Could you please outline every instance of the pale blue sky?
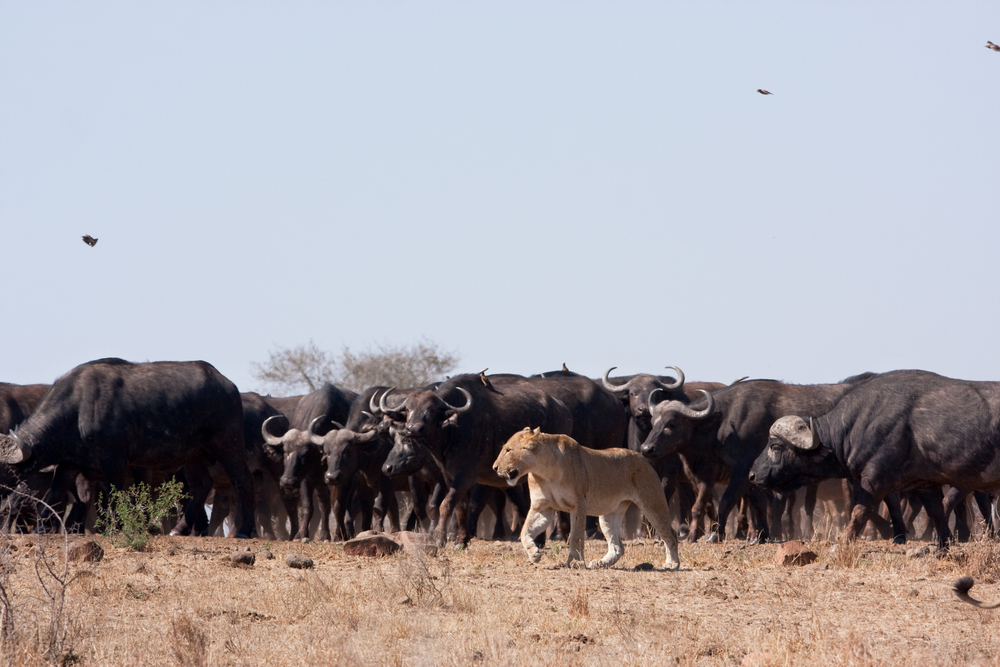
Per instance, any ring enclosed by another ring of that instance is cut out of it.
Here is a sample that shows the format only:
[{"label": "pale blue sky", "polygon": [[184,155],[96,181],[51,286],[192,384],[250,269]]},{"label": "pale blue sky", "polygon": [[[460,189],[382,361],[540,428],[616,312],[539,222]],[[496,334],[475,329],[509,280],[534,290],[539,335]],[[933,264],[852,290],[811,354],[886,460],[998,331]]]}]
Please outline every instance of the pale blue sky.
[{"label": "pale blue sky", "polygon": [[[428,338],[461,354],[463,370],[532,373],[561,366],[596,376],[612,365],[629,374],[679,364],[691,379],[726,381],[745,375],[822,383],[867,370],[919,367],[957,377],[999,380],[1000,54],[983,48],[988,39],[1000,44],[1000,2],[974,3],[365,2],[361,3],[0,3],[0,244],[6,276],[0,381],[50,382],[79,363],[107,355],[133,360],[206,359],[246,390],[257,389],[249,368],[275,345],[315,344],[332,351]],[[80,242],[82,233],[101,239],[94,249]]]}]

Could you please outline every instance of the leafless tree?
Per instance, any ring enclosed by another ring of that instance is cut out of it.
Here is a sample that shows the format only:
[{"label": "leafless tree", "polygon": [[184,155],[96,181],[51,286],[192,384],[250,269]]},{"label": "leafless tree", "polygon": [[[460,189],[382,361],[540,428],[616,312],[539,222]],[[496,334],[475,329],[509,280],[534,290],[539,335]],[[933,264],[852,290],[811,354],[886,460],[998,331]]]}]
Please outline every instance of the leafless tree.
[{"label": "leafless tree", "polygon": [[265,384],[267,389],[279,394],[296,393],[315,390],[326,380],[339,387],[359,391],[371,386],[382,385],[401,387],[421,386],[441,379],[456,368],[459,359],[456,353],[444,350],[434,342],[424,339],[412,345],[377,344],[362,352],[355,352],[345,346],[338,357],[319,349],[313,342],[293,348],[278,348],[270,353],[270,359],[263,364],[252,363],[252,373],[255,378]]}]

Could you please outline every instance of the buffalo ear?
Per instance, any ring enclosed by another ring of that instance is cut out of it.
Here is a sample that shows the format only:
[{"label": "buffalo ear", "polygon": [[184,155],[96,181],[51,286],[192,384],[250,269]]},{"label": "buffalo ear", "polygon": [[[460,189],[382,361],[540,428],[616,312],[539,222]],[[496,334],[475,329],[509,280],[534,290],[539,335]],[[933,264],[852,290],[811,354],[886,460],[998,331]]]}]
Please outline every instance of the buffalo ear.
[{"label": "buffalo ear", "polygon": [[457,421],[459,414],[458,412],[451,410],[450,409],[447,413],[447,418],[443,420],[442,425],[441,423],[442,428],[452,427],[457,426]]}]

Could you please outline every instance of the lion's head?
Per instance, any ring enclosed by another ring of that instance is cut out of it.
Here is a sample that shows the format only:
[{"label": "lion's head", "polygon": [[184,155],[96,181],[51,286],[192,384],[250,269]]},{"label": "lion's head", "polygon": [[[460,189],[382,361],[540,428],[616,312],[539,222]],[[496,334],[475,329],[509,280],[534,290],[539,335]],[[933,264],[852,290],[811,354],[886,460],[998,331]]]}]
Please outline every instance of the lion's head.
[{"label": "lion's head", "polygon": [[541,433],[540,428],[525,427],[524,429],[514,434],[504,445],[493,465],[494,471],[501,477],[507,480],[508,484],[512,486],[518,484],[522,477],[531,471],[536,459],[537,437]]}]

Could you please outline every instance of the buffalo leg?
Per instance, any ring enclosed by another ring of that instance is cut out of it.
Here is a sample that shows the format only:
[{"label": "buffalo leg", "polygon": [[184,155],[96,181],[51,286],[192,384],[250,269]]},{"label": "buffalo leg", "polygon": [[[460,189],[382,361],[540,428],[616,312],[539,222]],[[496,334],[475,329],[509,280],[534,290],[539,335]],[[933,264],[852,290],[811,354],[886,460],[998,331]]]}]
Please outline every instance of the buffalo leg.
[{"label": "buffalo leg", "polygon": [[948,523],[943,504],[943,491],[939,488],[932,489],[922,489],[915,491],[920,497],[929,516],[933,522],[938,535],[938,548],[941,550],[946,550],[951,539],[951,534]]},{"label": "buffalo leg", "polygon": [[333,510],[334,523],[333,530],[333,539],[346,541],[353,537],[353,530],[348,529],[345,518],[347,511],[347,507],[350,501],[350,495],[347,482],[342,484],[330,486],[330,490],[334,493]]},{"label": "buffalo leg", "polygon": [[[463,504],[475,480],[455,478],[449,486],[448,490],[440,505],[438,523],[435,533],[435,540],[439,546],[443,547],[446,543],[449,523],[459,504]],[[460,524],[459,529],[462,539],[467,536],[465,526]],[[467,513],[464,508],[461,513],[463,517]]]},{"label": "buffalo leg", "polygon": [[802,537],[808,539],[813,537],[815,531],[814,522],[814,515],[817,503],[818,487],[818,483],[807,485],[804,500],[804,511],[805,515],[804,522],[802,526]]},{"label": "buffalo leg", "polygon": [[992,507],[993,499],[990,494],[980,491],[976,491],[973,495],[974,499],[983,518],[987,534],[991,537],[995,537],[995,530],[992,516],[993,514]]},{"label": "buffalo leg", "polygon": [[190,499],[186,504],[181,518],[171,531],[171,535],[189,535],[193,528],[202,529],[196,532],[203,532],[207,527],[207,523],[203,529],[201,525],[205,519],[204,506],[212,487],[212,478],[207,468],[201,461],[185,466],[183,470],[189,489]]}]

